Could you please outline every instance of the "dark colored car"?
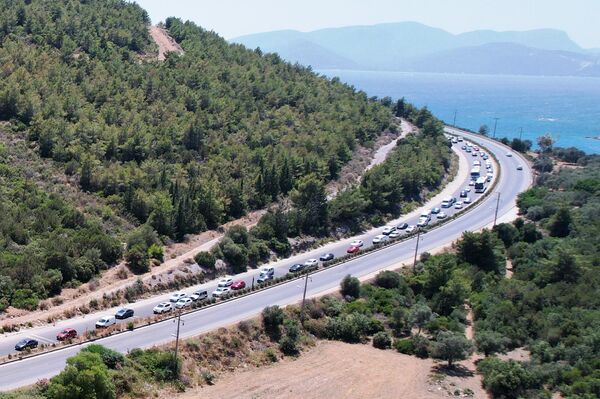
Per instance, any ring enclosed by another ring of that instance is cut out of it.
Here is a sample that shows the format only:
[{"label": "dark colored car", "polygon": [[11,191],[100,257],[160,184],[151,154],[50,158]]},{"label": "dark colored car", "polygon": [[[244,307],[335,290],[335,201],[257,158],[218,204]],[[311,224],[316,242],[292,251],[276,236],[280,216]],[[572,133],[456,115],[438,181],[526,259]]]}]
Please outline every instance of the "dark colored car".
[{"label": "dark colored car", "polygon": [[124,308],[122,309],[121,309],[115,314],[115,318],[118,319],[126,319],[134,316],[134,309]]},{"label": "dark colored car", "polygon": [[305,265],[303,264],[294,264],[289,268],[289,272],[294,273],[296,273],[302,271],[305,267]]},{"label": "dark colored car", "polygon": [[242,289],[246,287],[246,283],[242,280],[238,280],[238,281],[233,282],[231,286],[229,287],[233,290],[237,290]]},{"label": "dark colored car", "polygon": [[468,195],[468,194],[466,190],[462,190],[460,193],[460,197],[462,198],[466,198]]},{"label": "dark colored car", "polygon": [[404,230],[408,227],[408,223],[402,223],[396,227],[400,230]]},{"label": "dark colored car", "polygon": [[335,256],[334,255],[333,253],[328,253],[321,255],[320,260],[321,261],[328,261],[333,260]]},{"label": "dark colored car", "polygon": [[440,213],[441,209],[437,207],[436,207],[432,209],[431,212],[432,214],[436,214]]},{"label": "dark colored car", "polygon": [[350,246],[347,250],[347,253],[351,254],[358,253],[360,251],[360,247],[356,246],[352,245],[354,246]]},{"label": "dark colored car", "polygon": [[18,342],[15,346],[15,350],[20,351],[30,348],[32,349],[37,347],[38,345],[38,341],[34,339],[27,338]]},{"label": "dark colored car", "polygon": [[56,338],[58,341],[62,341],[75,338],[77,337],[77,332],[75,329],[71,328],[66,328],[58,334],[57,334]]}]

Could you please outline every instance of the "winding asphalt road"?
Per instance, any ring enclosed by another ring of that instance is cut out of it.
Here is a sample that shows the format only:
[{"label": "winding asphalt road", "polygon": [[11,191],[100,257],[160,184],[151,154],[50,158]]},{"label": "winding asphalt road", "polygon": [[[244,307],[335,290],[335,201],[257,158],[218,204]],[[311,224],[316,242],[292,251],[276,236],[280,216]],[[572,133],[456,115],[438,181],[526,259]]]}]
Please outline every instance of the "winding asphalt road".
[{"label": "winding asphalt road", "polygon": [[[267,305],[286,305],[298,302],[302,298],[303,280],[293,280],[280,285],[188,314],[182,317],[181,337],[190,337],[255,316]],[[384,269],[396,268],[411,262],[415,250],[416,238],[410,239],[327,269],[312,274],[308,283],[307,296],[312,297],[337,289],[342,278],[349,274],[359,277],[365,277]],[[517,195],[532,185],[532,172],[527,162],[518,154],[498,142],[452,128],[445,128],[448,133],[460,135],[474,143],[481,143],[495,154],[500,164],[501,173],[495,191],[501,193],[498,214],[499,219],[512,217],[515,213]],[[83,344],[0,366],[0,390],[7,390],[33,383],[42,378],[48,378],[63,370],[67,358],[77,353]],[[473,231],[488,227],[493,223],[496,206],[497,196],[492,194],[477,203],[469,206],[474,208],[441,227],[420,236],[419,252],[433,251],[449,244],[460,237],[464,231]],[[175,327],[172,319],[131,331],[95,341],[120,352],[126,352],[134,348],[144,348],[172,341]],[[43,343],[54,343],[56,333],[66,327],[76,328],[80,332],[93,329],[95,321],[102,315],[114,314],[115,308],[101,314],[68,320],[52,325],[24,330],[0,338],[0,355],[14,352],[14,343],[25,337],[32,337]],[[320,253],[331,252],[338,256],[344,254],[351,239],[330,244],[320,249],[277,263],[276,276],[285,274],[288,268],[300,258],[318,257]],[[154,305],[167,299],[170,293],[128,305],[140,316],[150,315]],[[358,237],[368,246],[378,231],[374,229]],[[256,275],[256,270],[234,277],[250,283]],[[185,290],[190,293],[200,287],[210,292],[217,284],[213,282]],[[399,220],[415,225],[418,215],[412,215]],[[457,190],[456,195],[467,184],[466,180]],[[444,209],[450,216],[454,209]],[[475,200],[476,195],[472,191],[469,195]],[[473,160],[468,153],[468,164]],[[520,171],[516,168],[520,165],[524,168]],[[464,153],[462,162],[463,168],[465,161]],[[507,153],[513,154],[510,158]]]}]

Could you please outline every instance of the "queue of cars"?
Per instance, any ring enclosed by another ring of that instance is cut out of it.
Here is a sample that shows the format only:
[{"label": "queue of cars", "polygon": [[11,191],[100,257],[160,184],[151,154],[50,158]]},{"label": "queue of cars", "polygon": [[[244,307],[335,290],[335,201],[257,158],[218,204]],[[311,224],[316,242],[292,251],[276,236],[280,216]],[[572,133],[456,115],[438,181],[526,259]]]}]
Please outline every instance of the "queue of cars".
[{"label": "queue of cars", "polygon": [[[446,198],[440,205],[422,213],[416,225],[410,225],[404,222],[396,226],[390,225],[383,228],[381,233],[373,238],[373,244],[382,244],[403,234],[410,234],[420,227],[428,226],[434,216],[438,220],[444,219],[448,216],[443,209],[451,208],[460,209],[472,202],[469,194],[471,189],[468,185],[460,193],[460,201],[453,197]],[[153,314],[161,314],[170,312],[176,309],[184,309],[192,306],[194,302],[208,298],[209,294],[206,290],[198,290],[191,294],[180,292],[172,294],[168,301],[157,304],[153,309]],[[235,281],[233,277],[227,276],[220,279],[215,290],[210,294],[212,298],[221,298],[233,290],[238,290],[246,288],[246,282],[242,280]],[[120,320],[134,317],[133,309],[124,308],[119,310],[113,315],[108,315],[101,318],[95,323],[96,328],[105,328],[115,325]],[[460,138],[452,138],[453,143],[464,142],[463,148],[475,157],[480,156],[485,163],[488,178],[493,175],[492,164],[487,154],[479,149]],[[312,258],[307,260],[302,264],[293,264],[289,269],[289,273],[299,273],[307,268],[317,266],[319,261],[323,262],[332,261],[335,257],[334,253],[327,253],[320,256],[319,260]],[[266,266],[261,269],[257,279],[257,283],[263,283],[273,279],[275,274],[275,268]],[[14,348],[19,351],[36,348],[39,344],[37,340],[31,338],[27,338],[18,342]],[[78,338],[77,330],[71,328],[67,328],[57,334],[56,339],[62,341]],[[361,239],[353,240],[346,252],[351,253],[358,253],[365,244]],[[476,159],[472,164],[483,169],[482,161]]]}]

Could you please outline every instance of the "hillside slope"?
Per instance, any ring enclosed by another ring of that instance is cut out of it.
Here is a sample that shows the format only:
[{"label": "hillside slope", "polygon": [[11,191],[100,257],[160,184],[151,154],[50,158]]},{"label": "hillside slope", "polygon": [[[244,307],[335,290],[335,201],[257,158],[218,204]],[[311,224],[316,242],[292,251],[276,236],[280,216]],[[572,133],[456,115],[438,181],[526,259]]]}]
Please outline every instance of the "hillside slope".
[{"label": "hillside slope", "polygon": [[[0,310],[17,299],[34,298],[31,305],[69,285],[77,286],[120,257],[125,240],[129,242],[130,264],[148,268],[148,256],[159,258],[161,253],[145,251],[160,237],[177,240],[190,233],[212,228],[288,194],[302,177],[309,176],[324,183],[335,178],[341,167],[349,161],[357,144],[368,144],[390,125],[391,109],[346,85],[317,76],[307,68],[286,63],[277,57],[235,46],[191,23],[169,18],[166,26],[186,55],[167,54],[163,62],[155,61],[156,48],[148,34],[149,20],[146,12],[135,4],[119,0],[65,1],[61,2],[0,0],[0,116],[4,134],[27,138],[30,147],[78,183],[82,190],[102,199],[103,209],[90,218],[70,203],[68,198],[56,198],[28,187],[31,176],[9,157],[0,160],[6,215],[0,233]],[[124,231],[109,231],[104,224],[114,214],[124,215],[136,223],[149,225],[127,240]],[[39,276],[52,273],[54,286],[46,287]],[[27,259],[27,280],[20,274]]]}]

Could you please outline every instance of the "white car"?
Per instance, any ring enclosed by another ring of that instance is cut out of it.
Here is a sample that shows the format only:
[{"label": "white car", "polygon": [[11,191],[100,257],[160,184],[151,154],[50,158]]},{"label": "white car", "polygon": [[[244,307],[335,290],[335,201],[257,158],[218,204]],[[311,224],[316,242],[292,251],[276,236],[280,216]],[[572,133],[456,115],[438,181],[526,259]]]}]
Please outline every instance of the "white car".
[{"label": "white car", "polygon": [[397,238],[401,236],[403,234],[400,231],[396,230],[392,232],[388,235],[388,237],[393,238]]},{"label": "white car", "polygon": [[377,235],[373,240],[373,244],[379,244],[388,241],[389,239],[388,235],[380,234],[382,235]]},{"label": "white car", "polygon": [[170,302],[164,302],[159,304],[153,308],[153,313],[156,314],[160,314],[168,312],[172,310],[172,306]]},{"label": "white car", "polygon": [[411,225],[409,225],[406,229],[406,233],[411,233],[415,231],[416,227],[417,226]]},{"label": "white car", "polygon": [[106,328],[116,324],[116,318],[113,316],[105,316],[100,319],[95,323],[96,328]]},{"label": "white car", "polygon": [[436,219],[444,219],[448,216],[443,212],[439,212],[441,213],[438,213],[436,217],[438,218]]},{"label": "white car", "polygon": [[175,306],[177,309],[181,309],[189,306],[192,305],[193,301],[190,297],[185,297],[176,302]]},{"label": "white car", "polygon": [[522,171],[523,169],[522,165],[518,165],[517,168],[518,171]]},{"label": "white car", "polygon": [[225,277],[218,281],[218,287],[228,287],[232,285],[233,283],[233,278],[231,277]]},{"label": "white car", "polygon": [[275,271],[273,267],[265,267],[267,266],[260,268],[260,274],[263,275],[268,275],[273,276]]},{"label": "white car", "polygon": [[388,235],[396,230],[396,227],[394,226],[385,226],[383,229],[382,234],[387,235]]},{"label": "white car", "polygon": [[469,183],[469,186],[475,186],[475,181],[471,180]]},{"label": "white car", "polygon": [[468,186],[467,185],[464,189],[464,191],[469,192],[471,191],[471,188]]},{"label": "white car", "polygon": [[471,197],[467,197],[465,198],[464,198],[462,202],[464,203],[462,204],[470,204],[472,202],[470,198]]},{"label": "white car", "polygon": [[364,243],[362,240],[355,240],[350,243],[350,246],[361,247],[365,244]]},{"label": "white car", "polygon": [[462,209],[463,207],[463,203],[461,201],[457,201],[459,202],[456,202],[455,207],[455,209]]},{"label": "white car", "polygon": [[228,287],[217,287],[217,289],[212,292],[212,297],[217,298],[219,298],[223,296],[230,291],[230,288]]},{"label": "white car", "polygon": [[303,264],[307,267],[310,267],[318,265],[318,260],[316,259],[309,259]]},{"label": "white car", "polygon": [[429,221],[429,219],[425,218],[420,218],[417,224],[418,227],[423,227],[428,225]]},{"label": "white car", "polygon": [[180,292],[178,293],[174,293],[169,299],[170,302],[175,303],[179,301],[181,299],[186,297],[188,296],[184,293]]},{"label": "white car", "polygon": [[507,153],[506,154],[507,157],[512,157],[513,155],[513,154],[509,152]]},{"label": "white car", "polygon": [[476,152],[472,152],[472,156],[475,157],[479,156],[478,155]]}]

